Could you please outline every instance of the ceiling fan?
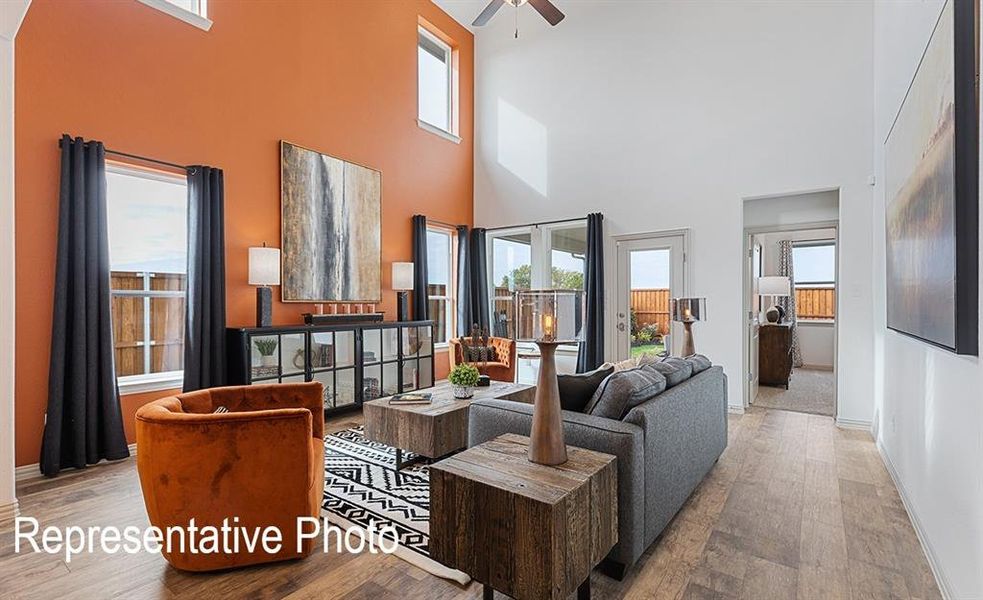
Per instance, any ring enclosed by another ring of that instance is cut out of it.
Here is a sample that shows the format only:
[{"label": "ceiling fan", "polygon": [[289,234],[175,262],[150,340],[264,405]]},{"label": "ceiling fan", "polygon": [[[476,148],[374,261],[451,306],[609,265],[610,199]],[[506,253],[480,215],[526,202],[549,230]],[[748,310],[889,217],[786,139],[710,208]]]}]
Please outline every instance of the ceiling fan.
[{"label": "ceiling fan", "polygon": [[517,8],[528,2],[551,26],[557,25],[566,16],[549,0],[492,0],[483,10],[472,23],[473,26],[482,26],[488,23],[491,19],[503,5],[509,4]]}]

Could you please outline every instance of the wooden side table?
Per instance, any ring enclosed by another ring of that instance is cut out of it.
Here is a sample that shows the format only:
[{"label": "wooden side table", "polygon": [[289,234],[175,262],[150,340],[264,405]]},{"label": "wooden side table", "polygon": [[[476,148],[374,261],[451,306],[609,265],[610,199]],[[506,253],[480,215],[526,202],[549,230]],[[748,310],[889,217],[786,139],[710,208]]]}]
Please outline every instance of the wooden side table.
[{"label": "wooden side table", "polygon": [[590,598],[590,573],[618,541],[616,457],[610,455],[568,446],[568,462],[557,466],[540,465],[527,461],[528,437],[506,434],[430,466],[430,554],[436,561],[467,573],[484,586],[484,598],[491,599],[494,589],[520,600],[564,599],[576,589],[582,600]]}]

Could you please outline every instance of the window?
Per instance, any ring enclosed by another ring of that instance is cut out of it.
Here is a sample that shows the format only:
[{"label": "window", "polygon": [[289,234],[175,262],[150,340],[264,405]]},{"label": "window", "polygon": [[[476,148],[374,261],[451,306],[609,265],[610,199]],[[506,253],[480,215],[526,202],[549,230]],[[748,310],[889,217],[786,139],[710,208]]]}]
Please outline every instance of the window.
[{"label": "window", "polygon": [[188,23],[206,31],[210,29],[212,21],[207,18],[207,0],[138,0],[142,3]]},{"label": "window", "polygon": [[107,171],[107,213],[111,275],[111,303],[116,370],[122,390],[133,391],[180,386],[183,368],[183,347],[186,295],[187,231],[187,197],[186,181],[180,177],[126,167],[108,166]]},{"label": "window", "polygon": [[453,57],[453,49],[435,34],[421,26],[418,30],[418,122],[421,127],[457,142],[456,127]]},{"label": "window", "polygon": [[491,281],[489,287],[491,307],[492,335],[499,337],[514,337],[514,292],[518,290],[545,288],[584,289],[586,241],[586,224],[581,221],[571,223],[526,227],[488,233],[489,277]]},{"label": "window", "polygon": [[830,241],[793,244],[793,268],[797,318],[804,320],[831,320],[835,318],[835,286],[836,258],[835,243]]},{"label": "window", "polygon": [[433,228],[428,228],[427,234],[428,310],[429,316],[435,323],[435,342],[439,344],[448,342],[455,332],[454,321],[456,312],[454,301],[454,263],[452,234],[449,230]]}]

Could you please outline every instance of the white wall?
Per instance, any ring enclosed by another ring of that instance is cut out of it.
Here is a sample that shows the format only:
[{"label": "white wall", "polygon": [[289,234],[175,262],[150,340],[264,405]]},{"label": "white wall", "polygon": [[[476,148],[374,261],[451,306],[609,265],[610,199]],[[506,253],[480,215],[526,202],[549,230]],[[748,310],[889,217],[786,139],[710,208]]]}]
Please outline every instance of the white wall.
[{"label": "white wall", "polygon": [[[476,36],[476,94],[475,223],[486,227],[604,212],[607,236],[685,227],[691,230],[689,294],[707,296],[713,319],[700,327],[700,349],[724,367],[730,378],[729,403],[736,408],[742,405],[742,294],[743,198],[829,189],[840,189],[841,249],[857,258],[842,266],[842,325],[860,341],[840,349],[838,383],[841,417],[867,423],[872,417],[870,364],[871,343],[871,189],[866,182],[872,171],[872,5],[855,1],[737,2],[681,2],[563,2],[566,20],[551,29],[531,10],[519,10],[520,38],[513,39],[512,10],[505,10]],[[613,345],[614,247],[607,245],[608,353]]]},{"label": "white wall", "polygon": [[0,525],[17,514],[14,473],[14,291],[15,279],[14,254],[14,39],[31,0],[7,0],[0,4]]},{"label": "white wall", "polygon": [[[875,215],[873,229],[875,260],[875,426],[878,442],[897,481],[944,592],[952,598],[983,598],[983,411],[983,365],[978,358],[961,357],[887,330],[885,312],[884,213],[885,197],[882,185],[875,187]],[[883,1],[875,4],[875,148],[877,181],[884,181],[883,143],[943,5],[941,0],[899,3]]]}]

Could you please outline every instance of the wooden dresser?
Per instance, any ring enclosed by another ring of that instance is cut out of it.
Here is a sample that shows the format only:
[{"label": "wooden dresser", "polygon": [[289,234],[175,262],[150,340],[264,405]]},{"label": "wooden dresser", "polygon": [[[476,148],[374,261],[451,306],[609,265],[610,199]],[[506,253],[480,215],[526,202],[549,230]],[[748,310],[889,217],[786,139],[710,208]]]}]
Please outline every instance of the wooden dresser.
[{"label": "wooden dresser", "polygon": [[759,331],[759,368],[760,384],[772,386],[783,386],[788,389],[792,368],[792,329],[791,324],[769,324],[761,324]]}]

